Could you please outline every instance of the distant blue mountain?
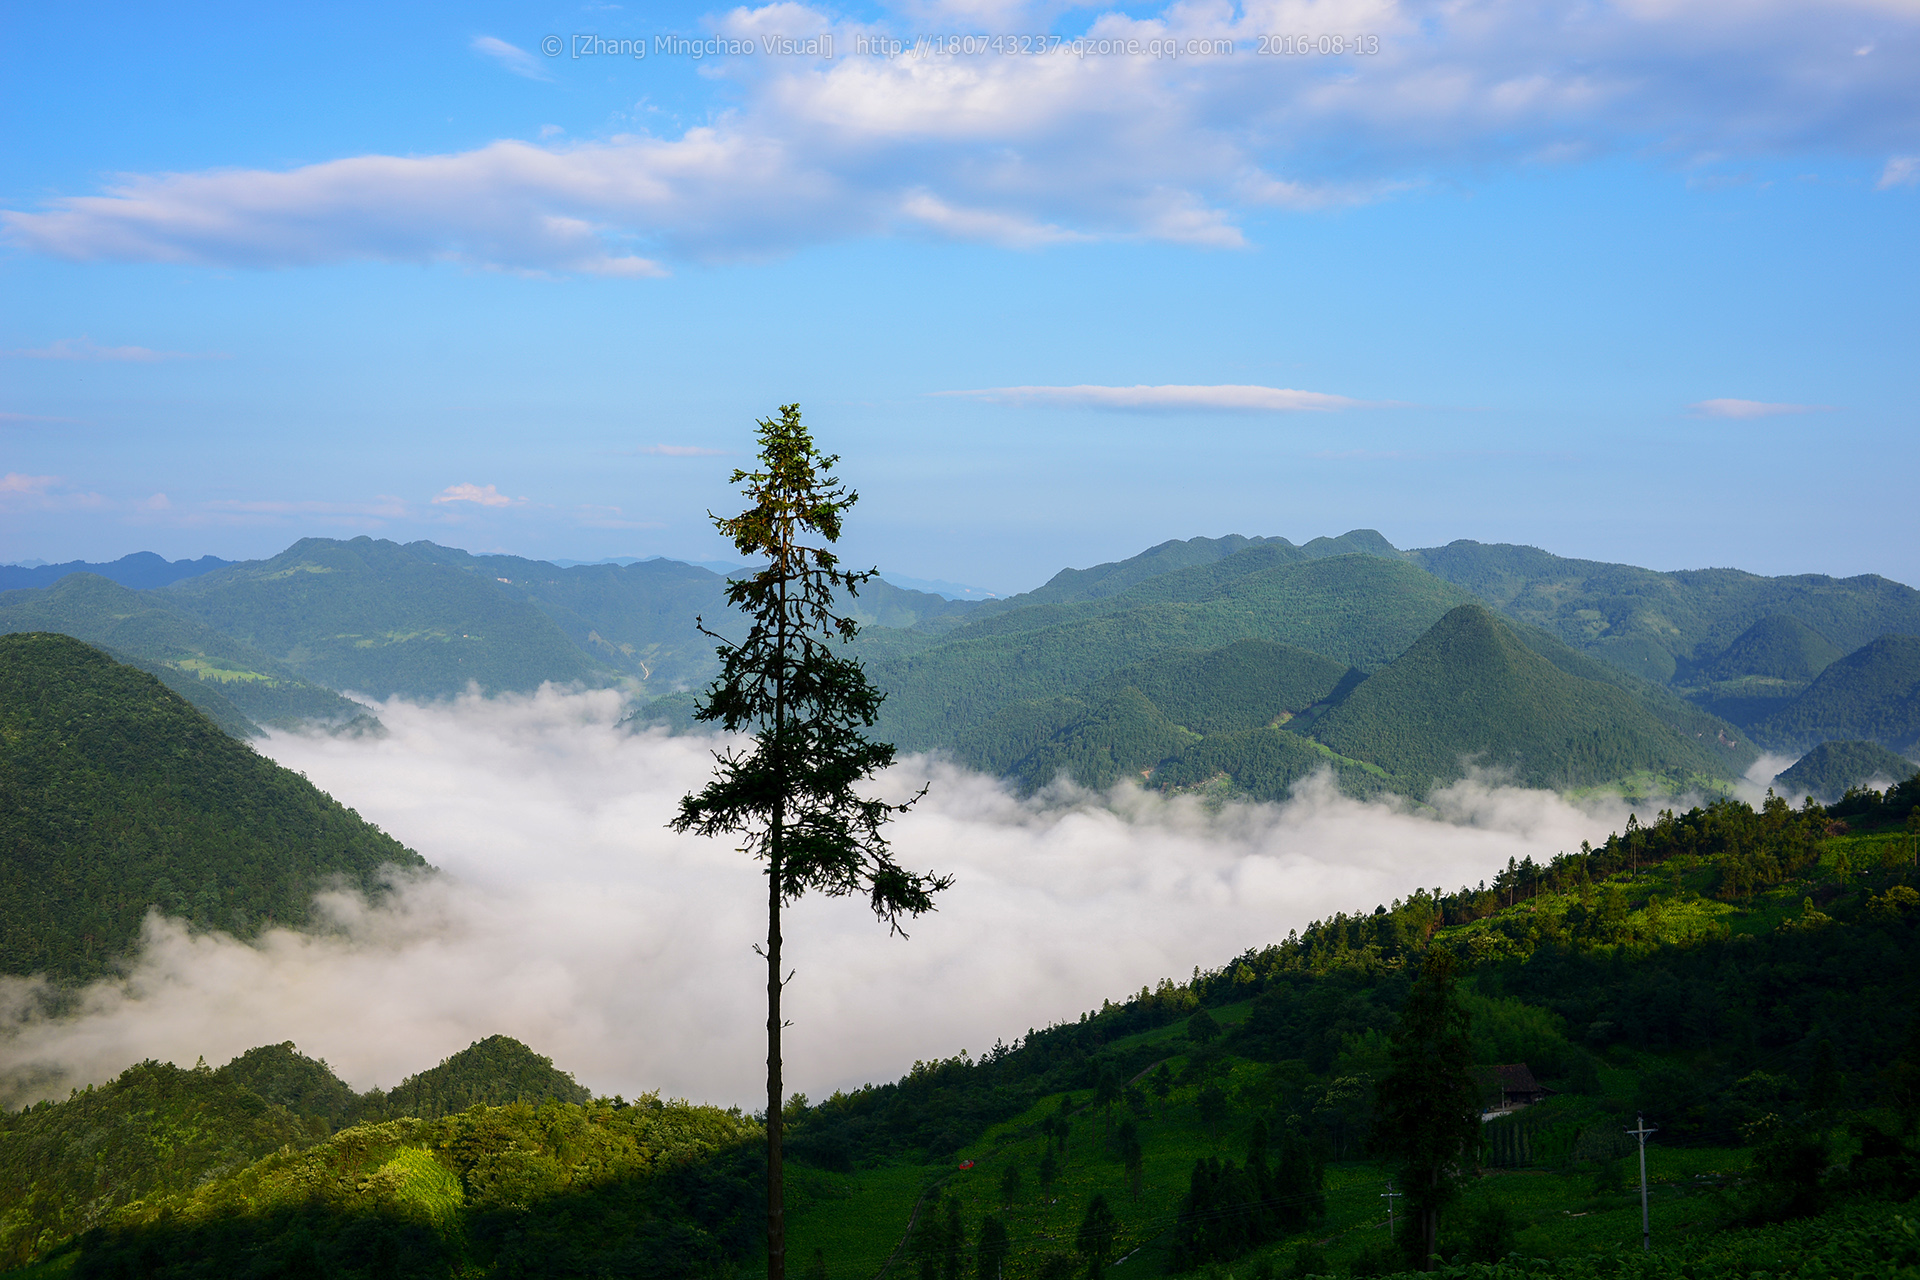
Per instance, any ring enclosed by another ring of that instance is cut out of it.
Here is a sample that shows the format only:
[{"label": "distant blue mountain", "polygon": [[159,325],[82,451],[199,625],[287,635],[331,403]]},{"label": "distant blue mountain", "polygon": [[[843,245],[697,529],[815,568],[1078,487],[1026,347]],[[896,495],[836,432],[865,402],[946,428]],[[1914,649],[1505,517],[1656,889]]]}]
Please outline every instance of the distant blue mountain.
[{"label": "distant blue mountain", "polygon": [[132,589],[153,589],[228,566],[232,562],[209,555],[193,560],[169,561],[152,552],[136,552],[109,563],[69,562],[61,564],[41,564],[34,566],[0,565],[0,590],[46,587],[75,572],[93,573]]}]

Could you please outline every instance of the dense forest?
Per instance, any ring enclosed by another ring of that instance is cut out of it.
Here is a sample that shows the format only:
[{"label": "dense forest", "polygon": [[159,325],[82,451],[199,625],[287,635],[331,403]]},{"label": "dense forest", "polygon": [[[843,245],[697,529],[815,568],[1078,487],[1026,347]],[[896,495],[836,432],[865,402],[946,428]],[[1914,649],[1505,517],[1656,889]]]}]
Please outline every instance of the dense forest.
[{"label": "dense forest", "polygon": [[424,868],[423,859],[305,781],[236,740],[156,679],[63,634],[23,633],[0,636],[0,845],[0,973],[80,979],[105,973],[137,938],[149,909],[246,938],[276,924],[299,925],[309,918],[314,890],[333,877],[377,895],[382,867]]}]

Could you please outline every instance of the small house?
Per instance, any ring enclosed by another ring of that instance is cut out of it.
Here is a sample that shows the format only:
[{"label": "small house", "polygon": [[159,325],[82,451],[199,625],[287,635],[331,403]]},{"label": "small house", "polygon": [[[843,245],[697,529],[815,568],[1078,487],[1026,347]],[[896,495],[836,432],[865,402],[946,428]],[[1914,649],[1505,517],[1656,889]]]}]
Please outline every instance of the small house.
[{"label": "small house", "polygon": [[1511,1112],[1545,1099],[1553,1093],[1538,1082],[1526,1063],[1477,1067],[1475,1077],[1481,1088],[1484,1118]]}]

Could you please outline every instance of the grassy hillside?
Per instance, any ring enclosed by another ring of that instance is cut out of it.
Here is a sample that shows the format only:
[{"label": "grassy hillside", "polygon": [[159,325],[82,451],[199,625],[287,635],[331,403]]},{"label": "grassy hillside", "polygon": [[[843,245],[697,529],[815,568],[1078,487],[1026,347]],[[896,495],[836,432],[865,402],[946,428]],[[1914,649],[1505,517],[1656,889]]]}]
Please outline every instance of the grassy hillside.
[{"label": "grassy hillside", "polygon": [[[1384,1192],[1397,1171],[1369,1154],[1373,1091],[1412,971],[1436,947],[1453,953],[1469,978],[1463,1002],[1478,1063],[1528,1063],[1558,1096],[1487,1126],[1462,1196],[1442,1221],[1441,1250],[1465,1275],[1727,1277],[1774,1272],[1838,1277],[1916,1250],[1887,1210],[1920,1188],[1913,1166],[1920,1060],[1920,895],[1903,822],[1920,796],[1919,777],[1893,795],[1865,797],[1840,812],[1724,802],[1628,829],[1543,867],[1529,862],[1455,893],[1419,890],[1390,905],[1334,917],[1181,982],[1170,981],[982,1054],[919,1063],[899,1081],[793,1108],[794,1247],[802,1258],[819,1248],[828,1276],[873,1276],[892,1255],[896,1272],[974,1263],[993,1222],[1009,1241],[1004,1274],[1012,1279],[1070,1273],[1078,1227],[1096,1193],[1111,1208],[1129,1275],[1380,1275],[1402,1264],[1386,1233]],[[1627,1129],[1639,1114],[1660,1129],[1647,1154],[1656,1255],[1642,1259]]]},{"label": "grassy hillside", "polygon": [[1660,684],[1673,679],[1681,662],[1721,654],[1764,617],[1788,617],[1804,624],[1842,650],[1851,650],[1886,632],[1920,633],[1920,591],[1871,574],[1842,580],[1815,574],[1768,578],[1728,568],[1663,573],[1635,567],[1559,557],[1533,547],[1463,541],[1405,553],[1428,571],[1464,588],[1510,616],[1552,632],[1567,643]]},{"label": "grassy hillside", "polygon": [[166,604],[275,658],[310,681],[379,698],[388,696],[437,697],[460,693],[472,682],[489,691],[530,691],[544,681],[605,683],[616,671],[582,651],[553,620],[527,600],[515,598],[477,574],[422,558],[396,543],[362,537],[347,542],[307,538],[270,560],[245,562],[173,584],[159,593]]},{"label": "grassy hillside", "polygon": [[1911,776],[1916,768],[1914,763],[1874,743],[1857,741],[1830,741],[1819,745],[1774,779],[1773,788],[1786,795],[1809,795],[1824,803],[1836,801],[1850,790],[1878,781],[1883,783]]},{"label": "grassy hillside", "polygon": [[307,721],[344,722],[363,714],[362,707],[299,677],[291,669],[245,644],[171,607],[153,592],[133,590],[92,574],[74,573],[46,588],[0,593],[0,633],[39,631],[70,635],[116,654],[152,673],[238,736],[250,736],[251,728],[233,717],[278,727],[289,727]]},{"label": "grassy hillside", "polygon": [[1507,770],[1527,785],[1561,787],[1588,785],[1636,775],[1658,775],[1682,787],[1697,778],[1723,776],[1720,763],[1694,742],[1681,738],[1616,687],[1568,675],[1524,646],[1506,624],[1480,605],[1456,607],[1392,663],[1360,684],[1313,726],[1312,735],[1338,753],[1376,764],[1414,793],[1462,776],[1466,763],[1476,762]]},{"label": "grassy hillside", "polygon": [[0,937],[0,972],[82,978],[99,975],[134,942],[148,907],[246,937],[271,924],[297,925],[307,919],[311,892],[326,878],[339,874],[370,889],[382,865],[423,866],[423,860],[294,774],[253,753],[152,677],[65,635],[27,633],[0,636]]},{"label": "grassy hillside", "polygon": [[1910,751],[1920,746],[1920,635],[1886,635],[1834,662],[1797,698],[1754,728],[1761,740],[1789,748],[1825,739],[1860,739],[1876,742],[1894,751]]}]

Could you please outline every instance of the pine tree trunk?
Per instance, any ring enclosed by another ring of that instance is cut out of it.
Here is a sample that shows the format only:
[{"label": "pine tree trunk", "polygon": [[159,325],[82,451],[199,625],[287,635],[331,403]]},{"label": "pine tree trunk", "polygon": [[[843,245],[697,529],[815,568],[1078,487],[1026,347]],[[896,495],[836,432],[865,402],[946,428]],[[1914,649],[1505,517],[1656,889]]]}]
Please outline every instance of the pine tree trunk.
[{"label": "pine tree trunk", "polygon": [[780,966],[781,954],[780,906],[780,872],[781,832],[780,819],[776,815],[769,844],[769,866],[768,999],[767,1222],[767,1280],[784,1280],[785,1253],[782,1158],[783,1100],[781,1029],[782,1025]]}]

